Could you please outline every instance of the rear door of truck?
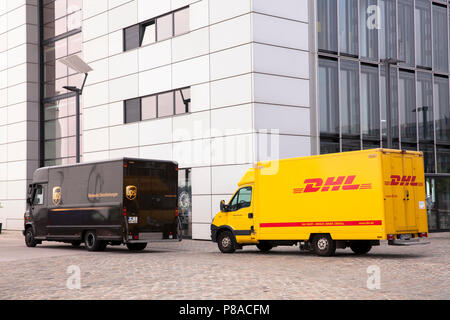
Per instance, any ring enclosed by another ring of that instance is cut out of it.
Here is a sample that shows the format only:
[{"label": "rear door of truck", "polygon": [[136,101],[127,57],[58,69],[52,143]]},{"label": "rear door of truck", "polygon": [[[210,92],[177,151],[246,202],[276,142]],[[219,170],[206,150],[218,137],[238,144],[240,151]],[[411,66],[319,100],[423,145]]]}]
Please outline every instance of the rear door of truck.
[{"label": "rear door of truck", "polygon": [[419,211],[424,209],[425,204],[422,193],[424,193],[423,163],[421,166],[422,157],[417,153],[399,153],[392,153],[384,159],[388,160],[384,164],[385,196],[386,200],[391,202],[392,206],[388,213],[394,216],[387,220],[393,221],[393,227],[387,232],[400,233],[411,233],[418,232],[419,228],[419,222],[417,218]]},{"label": "rear door of truck", "polygon": [[126,213],[128,225],[128,235],[130,240],[130,234],[133,240],[143,240],[154,241],[168,239],[176,239],[178,227],[177,208],[177,197],[178,179],[177,164],[170,162],[144,161],[130,160],[124,164],[125,168],[124,181],[124,209]]}]

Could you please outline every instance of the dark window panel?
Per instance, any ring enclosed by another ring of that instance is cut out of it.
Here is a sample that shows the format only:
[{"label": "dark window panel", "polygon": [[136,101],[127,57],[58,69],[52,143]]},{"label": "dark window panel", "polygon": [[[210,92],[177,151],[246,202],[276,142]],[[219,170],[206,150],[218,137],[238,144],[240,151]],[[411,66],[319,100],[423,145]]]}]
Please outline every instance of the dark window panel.
[{"label": "dark window panel", "polygon": [[[398,114],[398,84],[397,77],[398,73],[396,67],[391,67],[390,71],[391,77],[390,85],[391,89],[390,105],[391,107],[391,126],[392,130],[391,135],[393,140],[398,139],[399,135]],[[381,110],[381,117],[382,133],[383,137],[387,137],[387,126],[386,95],[386,67],[381,65],[380,73],[381,77],[380,86],[381,98],[380,102]]]},{"label": "dark window panel", "polygon": [[398,36],[399,56],[399,60],[405,61],[405,64],[409,66],[415,66],[415,58],[414,29],[414,12],[413,1],[409,0],[398,0]]},{"label": "dark window panel", "polygon": [[189,8],[185,8],[174,13],[174,28],[175,26],[174,35],[177,36],[186,33],[190,31],[190,25]]},{"label": "dark window panel", "polygon": [[168,92],[170,93],[166,93],[158,95],[158,117],[162,117],[174,115],[174,93],[172,92]]},{"label": "dark window panel", "polygon": [[379,2],[381,14],[381,28],[379,29],[380,39],[380,59],[389,58],[397,58],[397,29],[396,25],[397,21],[396,12],[396,1],[392,0],[380,0]]},{"label": "dark window panel", "polygon": [[399,112],[400,120],[401,136],[402,142],[417,143],[416,113],[414,111],[416,108],[416,95],[414,73],[399,71]]},{"label": "dark window panel", "polygon": [[446,8],[437,5],[433,5],[433,11],[434,49],[434,66],[435,70],[443,72],[448,72],[449,55],[448,46],[448,23],[447,12]]},{"label": "dark window panel", "polygon": [[380,142],[372,141],[363,141],[363,150],[367,150],[380,148],[381,146]]},{"label": "dark window panel", "polygon": [[361,150],[361,143],[359,139],[342,139],[342,152],[356,151]]},{"label": "dark window panel", "polygon": [[350,0],[346,1],[339,1],[339,28],[340,48],[340,52],[354,55],[358,55],[358,0]]},{"label": "dark window panel", "polygon": [[434,94],[435,98],[434,100],[436,104],[435,107],[436,121],[435,125],[436,127],[436,140],[443,142],[450,142],[450,112],[449,89],[449,79],[446,77],[434,77]]},{"label": "dark window panel", "polygon": [[149,96],[151,97],[146,97],[142,98],[141,102],[142,104],[142,120],[146,120],[153,119],[157,117],[157,97],[155,96]]},{"label": "dark window panel", "polygon": [[415,18],[416,50],[416,63],[418,66],[427,67],[431,68],[432,64],[431,22],[431,4],[429,0],[416,0],[415,14]]},{"label": "dark window panel", "polygon": [[156,25],[157,31],[157,41],[160,41],[168,39],[172,37],[173,37],[173,14],[168,14],[157,19],[157,27]]},{"label": "dark window panel", "polygon": [[414,111],[417,113],[417,117],[419,126],[419,137],[420,141],[424,141],[431,142],[434,140],[434,128],[433,105],[433,95],[432,78],[431,73],[427,73],[419,72],[417,75],[417,107]]},{"label": "dark window panel", "polygon": [[435,154],[434,145],[432,144],[420,144],[419,147],[419,151],[422,151],[424,155],[424,167],[425,173],[435,173]]},{"label": "dark window panel", "polygon": [[140,27],[139,25],[135,25],[124,29],[124,46],[125,51],[131,50],[139,47],[140,43]]},{"label": "dark window panel", "polygon": [[137,122],[141,120],[141,104],[140,98],[135,99],[125,100],[125,123],[128,123]]},{"label": "dark window panel", "polygon": [[320,145],[320,154],[327,154],[334,153],[338,153],[340,152],[340,148],[339,139],[334,139],[322,138],[321,136]]},{"label": "dark window panel", "polygon": [[448,146],[439,146],[438,144],[437,149],[437,172],[440,173],[450,173],[450,147]]},{"label": "dark window panel", "polygon": [[353,134],[360,135],[360,113],[359,90],[359,67],[357,62],[349,61],[341,61],[340,82],[340,96],[341,118],[341,129],[343,134]]},{"label": "dark window panel", "polygon": [[337,1],[321,0],[317,0],[317,15],[318,19],[317,23],[318,37],[318,48],[322,50],[329,51],[338,52],[337,41],[338,36],[337,33],[338,28],[337,25]]},{"label": "dark window panel", "polygon": [[363,136],[375,138],[380,138],[380,121],[381,115],[380,115],[379,92],[379,86],[378,67],[363,65],[361,67],[361,91],[360,91],[362,119],[362,130]]},{"label": "dark window panel", "polygon": [[361,57],[373,60],[378,60],[378,25],[379,21],[377,20],[376,13],[378,12],[371,9],[377,8],[377,0],[360,0],[360,53]]},{"label": "dark window panel", "polygon": [[319,59],[319,84],[318,88],[319,92],[319,101],[320,123],[320,132],[323,133],[339,134],[339,107],[338,76],[338,66],[337,61],[326,59]]}]

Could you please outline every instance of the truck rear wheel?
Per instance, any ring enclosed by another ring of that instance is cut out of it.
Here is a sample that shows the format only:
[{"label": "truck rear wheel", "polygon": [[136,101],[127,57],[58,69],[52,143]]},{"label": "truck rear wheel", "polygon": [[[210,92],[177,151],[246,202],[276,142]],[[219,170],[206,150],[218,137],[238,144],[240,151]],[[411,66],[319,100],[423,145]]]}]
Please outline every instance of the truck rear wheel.
[{"label": "truck rear wheel", "polygon": [[334,240],[332,240],[331,236],[327,234],[318,234],[320,235],[315,235],[313,239],[313,245],[314,251],[317,255],[322,256],[331,256],[335,254],[336,246],[336,244]]},{"label": "truck rear wheel", "polygon": [[34,233],[32,227],[30,227],[26,229],[25,236],[25,242],[27,247],[36,247],[37,243],[38,244],[36,240],[35,241]]},{"label": "truck rear wheel", "polygon": [[273,245],[267,242],[260,242],[260,243],[256,245],[258,249],[262,252],[269,252],[273,247]]},{"label": "truck rear wheel", "polygon": [[132,251],[141,251],[145,249],[147,245],[147,243],[127,243],[126,245],[129,250]]},{"label": "truck rear wheel", "polygon": [[107,243],[104,241],[98,240],[98,239],[95,232],[91,231],[87,231],[84,238],[85,245],[88,251],[102,251],[106,249]]},{"label": "truck rear wheel", "polygon": [[234,253],[236,249],[235,242],[233,234],[229,231],[224,231],[219,234],[217,241],[218,245],[218,246],[221,252],[224,253]]},{"label": "truck rear wheel", "polygon": [[353,252],[357,255],[362,255],[367,253],[371,250],[372,246],[370,242],[371,241],[353,241],[350,243],[350,247]]}]

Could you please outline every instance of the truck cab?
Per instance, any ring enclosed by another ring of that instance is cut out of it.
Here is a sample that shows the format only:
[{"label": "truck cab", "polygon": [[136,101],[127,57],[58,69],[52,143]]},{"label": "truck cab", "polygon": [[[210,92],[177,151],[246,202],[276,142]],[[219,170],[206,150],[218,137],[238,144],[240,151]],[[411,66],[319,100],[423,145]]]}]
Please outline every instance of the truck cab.
[{"label": "truck cab", "polygon": [[222,252],[232,252],[234,248],[240,248],[242,244],[256,244],[255,232],[254,213],[255,194],[254,189],[254,170],[250,168],[238,184],[239,187],[227,204],[222,200],[220,204],[220,211],[215,217],[211,226],[211,232],[212,240],[218,243],[219,247]]}]

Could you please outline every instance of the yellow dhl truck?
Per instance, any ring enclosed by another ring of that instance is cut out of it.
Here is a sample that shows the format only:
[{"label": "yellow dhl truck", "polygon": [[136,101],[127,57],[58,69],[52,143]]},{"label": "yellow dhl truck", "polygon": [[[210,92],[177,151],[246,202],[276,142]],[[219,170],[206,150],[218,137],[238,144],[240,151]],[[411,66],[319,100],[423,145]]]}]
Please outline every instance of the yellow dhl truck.
[{"label": "yellow dhl truck", "polygon": [[310,250],[321,256],[332,256],[336,249],[344,249],[348,247],[356,254],[366,254],[375,245],[380,245],[380,240],[387,240],[389,245],[428,244],[428,233],[423,156],[421,152],[381,149],[369,150],[314,156],[257,163],[254,167],[248,170],[238,184],[239,188],[227,205],[223,200],[220,204],[220,211],[215,217],[211,225],[211,236],[223,253],[232,253],[236,250],[248,245],[256,245],[260,251],[266,252],[274,247],[285,245],[290,246],[298,244],[301,250]]}]

